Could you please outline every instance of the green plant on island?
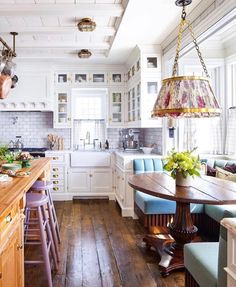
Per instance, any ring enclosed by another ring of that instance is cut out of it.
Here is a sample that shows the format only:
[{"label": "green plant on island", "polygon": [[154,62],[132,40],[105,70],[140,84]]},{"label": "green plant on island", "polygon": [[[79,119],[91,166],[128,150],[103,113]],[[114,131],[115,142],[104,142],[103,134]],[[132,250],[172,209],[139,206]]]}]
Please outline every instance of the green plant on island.
[{"label": "green plant on island", "polygon": [[1,161],[4,160],[6,155],[9,151],[8,146],[6,145],[1,145],[0,148],[0,159]]},{"label": "green plant on island", "polygon": [[184,178],[187,178],[187,176],[192,176],[192,177],[196,176],[200,176],[201,163],[199,158],[200,157],[193,154],[193,152],[198,148],[194,147],[191,151],[186,151],[178,152],[173,149],[169,152],[167,157],[165,159],[164,170],[169,171],[172,178],[176,179],[176,175],[178,172],[181,173]]}]

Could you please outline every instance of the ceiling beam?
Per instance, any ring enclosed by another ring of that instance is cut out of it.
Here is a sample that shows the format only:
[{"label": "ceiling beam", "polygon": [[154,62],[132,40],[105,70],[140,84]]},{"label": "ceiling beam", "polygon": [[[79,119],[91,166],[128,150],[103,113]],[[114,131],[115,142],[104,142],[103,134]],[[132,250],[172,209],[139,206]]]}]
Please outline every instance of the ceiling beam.
[{"label": "ceiling beam", "polygon": [[[17,31],[20,35],[35,34],[68,34],[79,33],[83,34],[86,32],[80,32],[76,26],[75,24],[75,26],[63,27],[44,27],[46,26],[32,27],[24,26],[20,27],[14,26],[0,26],[0,31],[1,35],[9,34],[9,33],[13,31]],[[87,32],[87,35],[96,36],[101,35],[108,36],[112,36],[116,33],[114,27],[96,27],[96,29],[91,33]]]},{"label": "ceiling beam", "polygon": [[16,16],[20,17],[21,16],[43,16],[47,15],[60,16],[69,16],[84,17],[103,16],[118,17],[122,16],[124,9],[121,4],[89,4],[85,3],[73,4],[62,4],[57,4],[0,4],[0,16]]},{"label": "ceiling beam", "polygon": [[52,42],[48,41],[41,41],[39,42],[16,43],[16,51],[18,51],[18,49],[63,49],[67,48],[65,49],[98,49],[105,50],[109,49],[110,46],[109,43],[103,42],[105,43],[100,42],[96,43],[86,43],[82,44],[81,42],[66,42],[61,41],[57,42],[53,41]]}]

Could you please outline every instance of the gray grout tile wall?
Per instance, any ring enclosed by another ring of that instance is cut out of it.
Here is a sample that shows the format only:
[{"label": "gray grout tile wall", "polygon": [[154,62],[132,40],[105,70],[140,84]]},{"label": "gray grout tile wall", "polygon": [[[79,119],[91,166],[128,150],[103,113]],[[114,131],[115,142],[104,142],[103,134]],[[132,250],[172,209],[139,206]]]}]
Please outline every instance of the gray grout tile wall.
[{"label": "gray grout tile wall", "polygon": [[[53,112],[0,112],[0,120],[1,124],[0,135],[0,144],[8,144],[11,140],[15,141],[16,136],[22,136],[22,140],[25,147],[48,147],[47,135],[51,133],[64,138],[64,143],[65,149],[70,149],[71,145],[71,129],[57,129],[53,128]],[[139,129],[139,137],[141,146],[147,146],[154,143],[158,145],[154,150],[155,153],[162,154],[162,128],[146,128],[144,129]],[[107,139],[109,140],[109,144],[110,148],[119,148],[119,140],[120,136],[119,134],[120,128],[107,128]],[[15,123],[14,122],[17,116],[17,119]]]},{"label": "gray grout tile wall", "polygon": [[[70,129],[53,129],[53,112],[0,112],[0,120],[1,124],[0,135],[0,144],[8,144],[11,140],[15,141],[16,136],[22,136],[22,140],[25,147],[48,147],[47,136],[48,134],[52,133],[64,138],[64,143],[65,149],[70,149]],[[14,118],[18,118],[14,124]]]}]

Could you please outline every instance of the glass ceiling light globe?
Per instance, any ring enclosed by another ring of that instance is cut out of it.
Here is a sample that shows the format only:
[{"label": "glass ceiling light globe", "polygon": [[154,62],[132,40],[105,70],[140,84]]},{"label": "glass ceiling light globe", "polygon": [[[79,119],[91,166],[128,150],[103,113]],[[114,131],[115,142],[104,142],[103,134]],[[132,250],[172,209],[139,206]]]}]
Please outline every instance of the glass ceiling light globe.
[{"label": "glass ceiling light globe", "polygon": [[94,31],[96,27],[96,23],[89,18],[83,18],[77,25],[77,26],[79,30],[79,31],[84,32],[90,32]]}]

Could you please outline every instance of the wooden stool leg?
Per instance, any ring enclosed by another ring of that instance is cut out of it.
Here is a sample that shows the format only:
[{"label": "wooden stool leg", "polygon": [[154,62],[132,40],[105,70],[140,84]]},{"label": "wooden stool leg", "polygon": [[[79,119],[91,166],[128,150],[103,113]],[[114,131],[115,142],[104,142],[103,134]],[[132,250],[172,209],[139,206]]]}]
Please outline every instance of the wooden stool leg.
[{"label": "wooden stool leg", "polygon": [[[47,240],[45,232],[45,228],[47,227],[47,222],[43,223],[44,221],[43,216],[41,211],[41,207],[38,207],[38,213],[39,223],[40,233],[42,241],[41,240],[42,247],[42,251],[44,259],[45,269],[46,274],[49,287],[53,287],[52,283],[51,268],[50,262],[49,259],[49,255],[47,247]],[[44,211],[44,209],[42,206],[42,211]]]}]

